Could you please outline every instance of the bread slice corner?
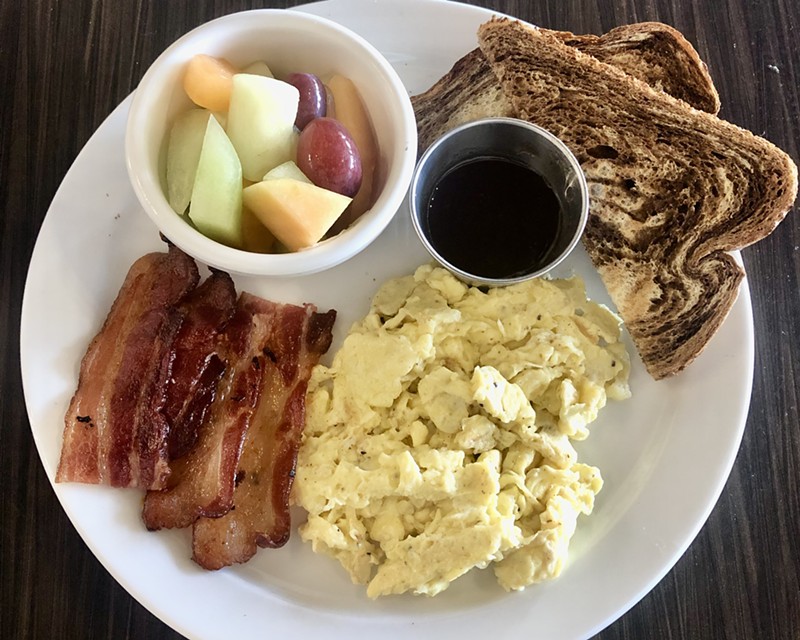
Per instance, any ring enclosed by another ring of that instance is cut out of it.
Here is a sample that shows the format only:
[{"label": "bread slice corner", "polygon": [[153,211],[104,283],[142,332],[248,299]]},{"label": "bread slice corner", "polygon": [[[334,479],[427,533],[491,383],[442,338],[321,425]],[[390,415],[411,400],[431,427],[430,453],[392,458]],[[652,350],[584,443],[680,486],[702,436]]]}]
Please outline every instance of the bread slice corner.
[{"label": "bread slice corner", "polygon": [[724,320],[735,301],[744,272],[728,252],[748,246],[770,234],[792,207],[797,193],[797,167],[789,156],[770,142],[673,97],[612,66],[567,44],[558,36],[509,18],[495,18],[479,27],[478,42],[516,116],[540,125],[562,139],[579,159],[590,188],[590,215],[583,241],[618,310],[650,375],[659,380],[680,372],[700,354]]}]

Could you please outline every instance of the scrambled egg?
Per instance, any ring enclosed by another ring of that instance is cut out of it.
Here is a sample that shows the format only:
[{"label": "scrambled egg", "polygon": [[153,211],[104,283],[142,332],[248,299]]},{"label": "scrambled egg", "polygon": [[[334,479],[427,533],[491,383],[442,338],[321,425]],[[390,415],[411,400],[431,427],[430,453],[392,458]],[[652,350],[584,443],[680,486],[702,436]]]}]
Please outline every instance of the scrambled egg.
[{"label": "scrambled egg", "polygon": [[465,285],[441,268],[426,264],[412,275],[387,282],[375,296],[369,314],[353,327],[330,367],[318,365],[312,373],[306,407],[307,419],[294,487],[294,501],[309,512],[300,534],[315,550],[338,559],[356,583],[366,584],[369,597],[407,592],[434,595],[472,568],[492,566],[498,582],[510,591],[560,575],[578,516],[590,513],[602,482],[598,469],[578,462],[571,440],[582,440],[607,399],[628,398],[629,357],[620,339],[620,319],[605,307],[588,301],[580,279],[533,281],[485,291]]}]

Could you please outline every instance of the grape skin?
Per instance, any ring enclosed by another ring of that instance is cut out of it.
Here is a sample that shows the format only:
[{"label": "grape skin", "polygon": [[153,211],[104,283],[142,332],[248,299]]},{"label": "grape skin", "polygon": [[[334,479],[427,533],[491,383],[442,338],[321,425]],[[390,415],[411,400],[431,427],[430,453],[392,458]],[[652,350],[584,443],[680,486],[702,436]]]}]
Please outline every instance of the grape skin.
[{"label": "grape skin", "polygon": [[321,117],[313,120],[303,129],[298,140],[297,155],[297,165],[315,185],[352,198],[359,190],[362,179],[362,168],[360,155],[357,147],[349,133],[341,123],[331,118]]},{"label": "grape skin", "polygon": [[316,75],[307,73],[292,73],[287,76],[286,81],[298,89],[300,97],[295,125],[301,132],[313,119],[326,116],[327,106],[327,95],[325,87],[321,80]]}]

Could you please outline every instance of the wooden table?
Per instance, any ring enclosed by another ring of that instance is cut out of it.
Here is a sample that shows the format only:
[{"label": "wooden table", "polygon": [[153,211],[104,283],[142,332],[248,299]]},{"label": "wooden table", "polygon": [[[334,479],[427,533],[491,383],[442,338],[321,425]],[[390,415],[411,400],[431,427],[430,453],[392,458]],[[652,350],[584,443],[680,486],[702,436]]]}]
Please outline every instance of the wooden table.
[{"label": "wooden table", "polygon": [[[0,324],[2,331],[0,470],[0,638],[173,638],[179,636],[138,604],[107,574],[80,539],[58,504],[38,458],[27,421],[19,370],[19,318],[27,265],[50,200],[82,146],[107,115],[134,88],[150,62],[174,39],[198,24],[225,13],[262,6],[255,2],[228,1],[29,0],[23,3],[4,2],[0,11],[0,73],[3,79],[0,101],[0,226]],[[638,605],[596,637],[636,639],[797,638],[800,633],[800,448],[798,405],[800,358],[800,223],[794,211],[771,237],[743,252],[753,299],[756,333],[755,379],[750,413],[739,456],[715,510],[693,544],[671,572]],[[480,3],[548,27],[596,34],[622,23],[645,20],[665,20],[686,34],[707,62],[722,98],[722,116],[775,142],[798,160],[800,135],[800,4],[792,0],[720,0],[716,2],[681,2],[677,0],[496,0]],[[273,2],[268,6],[290,6],[296,2]]]}]

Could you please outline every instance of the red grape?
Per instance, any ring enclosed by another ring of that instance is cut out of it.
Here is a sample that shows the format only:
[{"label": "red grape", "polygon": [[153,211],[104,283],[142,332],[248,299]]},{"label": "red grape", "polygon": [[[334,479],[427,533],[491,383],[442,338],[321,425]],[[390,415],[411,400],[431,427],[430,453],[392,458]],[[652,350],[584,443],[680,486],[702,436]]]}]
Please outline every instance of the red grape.
[{"label": "red grape", "polygon": [[321,80],[315,75],[306,73],[292,73],[287,76],[286,81],[298,89],[300,96],[295,125],[301,132],[309,122],[316,118],[325,116],[327,109],[327,96],[325,87]]},{"label": "red grape", "polygon": [[321,117],[313,120],[303,129],[299,137],[297,151],[297,165],[314,184],[352,198],[359,190],[362,179],[362,168],[360,155],[357,146],[348,132],[340,122],[331,118]]}]

